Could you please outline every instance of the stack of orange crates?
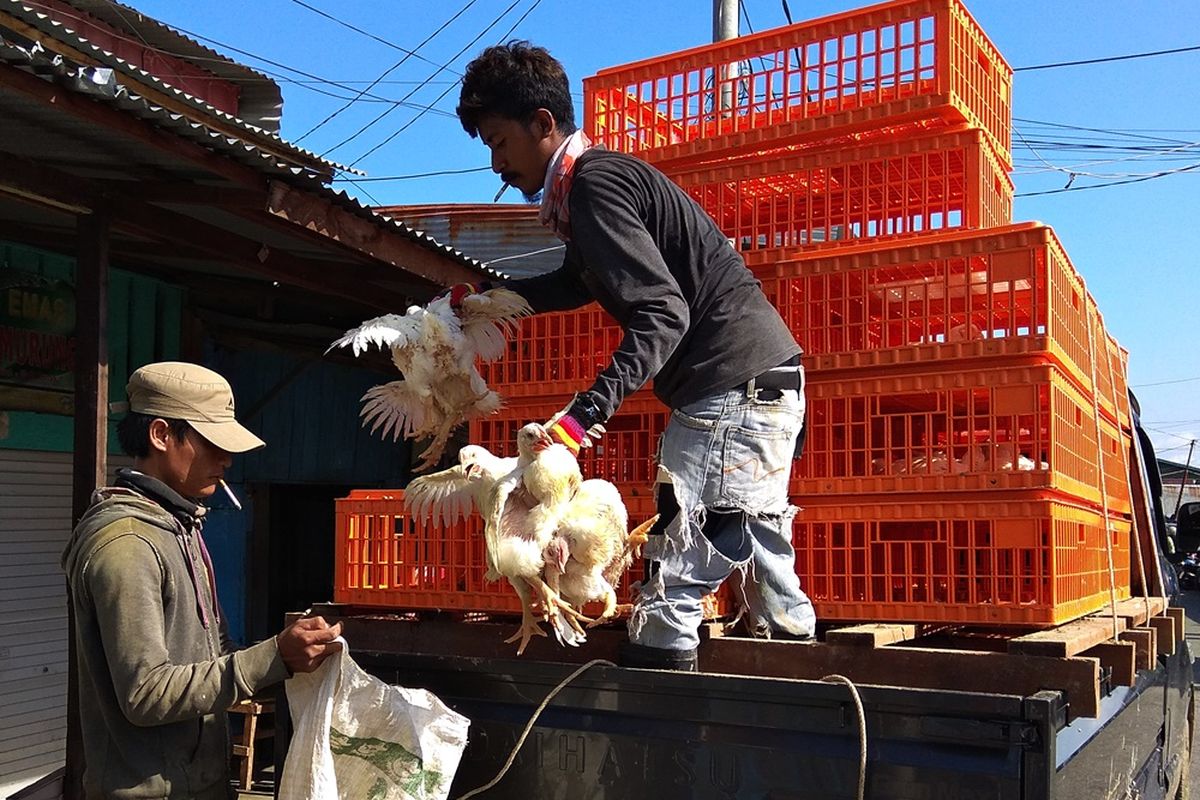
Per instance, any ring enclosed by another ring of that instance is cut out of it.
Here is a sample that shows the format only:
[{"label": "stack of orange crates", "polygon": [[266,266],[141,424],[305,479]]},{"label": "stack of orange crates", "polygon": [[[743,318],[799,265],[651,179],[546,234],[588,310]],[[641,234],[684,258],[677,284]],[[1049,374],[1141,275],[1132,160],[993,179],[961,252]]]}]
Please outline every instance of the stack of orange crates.
[{"label": "stack of orange crates", "polygon": [[584,82],[589,135],[603,144],[656,164],[707,211],[739,250],[807,354],[808,446],[792,475],[798,572],[822,619],[936,621],[1048,625],[1078,617],[1129,595],[1131,504],[1126,471],[1129,420],[1123,352],[1106,333],[1096,306],[1051,228],[1036,224],[1012,224],[1011,70],[959,0],[910,0],[891,2],[601,71]]},{"label": "stack of orange crates", "polygon": [[[1131,504],[1125,464],[1130,432],[1124,352],[1106,332],[1095,304],[1051,228],[1032,223],[1012,224],[1011,70],[959,0],[899,0],[602,71],[584,81],[586,130],[596,142],[654,163],[709,213],[740,252],[806,353],[808,430],[806,455],[792,466],[797,571],[821,618],[1051,625],[1078,617],[1129,595]],[[517,608],[506,585],[482,585],[482,543],[468,524],[447,535],[410,526],[397,495],[385,507],[366,494],[339,507],[339,600],[411,607]],[[509,456],[520,424],[547,418],[606,367],[623,334],[615,321],[595,305],[526,319],[502,360],[483,366],[484,377],[509,403],[499,414],[470,425],[469,441]],[[580,457],[584,475],[614,481],[630,505],[632,524],[650,516],[656,446],[669,412],[645,389],[626,401],[596,448]]]}]

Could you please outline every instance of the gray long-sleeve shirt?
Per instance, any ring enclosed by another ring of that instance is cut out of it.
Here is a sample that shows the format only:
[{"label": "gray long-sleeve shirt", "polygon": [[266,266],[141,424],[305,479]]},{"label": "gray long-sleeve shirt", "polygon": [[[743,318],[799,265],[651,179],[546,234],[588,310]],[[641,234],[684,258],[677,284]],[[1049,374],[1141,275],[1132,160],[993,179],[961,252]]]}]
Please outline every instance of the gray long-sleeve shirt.
[{"label": "gray long-sleeve shirt", "polygon": [[128,488],[103,488],[75,530],[63,558],[76,620],[76,667],[79,676],[81,725],[86,757],[84,785],[87,798],[228,798],[229,739],[225,711],[230,705],[289,676],[273,638],[235,653],[228,640],[200,547],[199,530],[152,499]]},{"label": "gray long-sleeve shirt", "polygon": [[536,312],[577,308],[595,299],[625,330],[622,343],[588,392],[605,418],[612,416],[626,397],[653,378],[655,394],[672,408],[743,383],[802,351],[742,260],[704,210],[655,168],[630,156],[596,148],[588,151],[577,160],[569,201],[571,233],[562,267],[551,273],[504,284],[526,298]]}]

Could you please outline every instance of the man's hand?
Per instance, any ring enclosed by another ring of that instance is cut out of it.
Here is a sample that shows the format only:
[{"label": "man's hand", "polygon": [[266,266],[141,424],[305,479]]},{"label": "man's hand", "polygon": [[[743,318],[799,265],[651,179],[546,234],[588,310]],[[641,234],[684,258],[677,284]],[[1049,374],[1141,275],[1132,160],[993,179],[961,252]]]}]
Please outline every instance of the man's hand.
[{"label": "man's hand", "polygon": [[341,635],[342,628],[341,621],[330,627],[323,618],[318,616],[300,619],[277,635],[276,639],[279,652],[281,657],[291,673],[305,673],[314,671],[327,656],[341,650],[341,644],[332,641]]},{"label": "man's hand", "polygon": [[564,445],[577,456],[581,448],[591,447],[595,441],[607,431],[602,424],[596,423],[588,426],[584,413],[577,408],[577,402],[574,397],[571,403],[551,417],[544,425],[547,432],[554,441]]},{"label": "man's hand", "polygon": [[449,297],[451,308],[456,311],[461,309],[463,301],[467,296],[480,293],[491,287],[486,281],[481,283],[462,283],[456,284],[436,295],[431,301],[440,299],[444,297]]}]

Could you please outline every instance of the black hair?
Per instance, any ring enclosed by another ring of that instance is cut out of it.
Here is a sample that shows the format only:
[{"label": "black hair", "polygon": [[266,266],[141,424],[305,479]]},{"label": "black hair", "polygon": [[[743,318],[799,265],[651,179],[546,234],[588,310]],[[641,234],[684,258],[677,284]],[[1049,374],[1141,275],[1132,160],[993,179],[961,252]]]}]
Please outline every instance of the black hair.
[{"label": "black hair", "polygon": [[163,419],[168,424],[172,437],[182,440],[191,427],[186,421],[161,417],[130,411],[117,425],[117,435],[122,450],[125,454],[134,458],[146,458],[150,453],[149,430],[154,419]]},{"label": "black hair", "polygon": [[456,112],[464,129],[472,138],[477,138],[479,122],[490,115],[529,123],[538,109],[547,109],[554,118],[558,131],[568,136],[575,132],[574,112],[567,75],[561,63],[550,55],[546,49],[532,45],[527,41],[514,40],[506,44],[488,47],[467,66],[462,82],[462,88]]}]

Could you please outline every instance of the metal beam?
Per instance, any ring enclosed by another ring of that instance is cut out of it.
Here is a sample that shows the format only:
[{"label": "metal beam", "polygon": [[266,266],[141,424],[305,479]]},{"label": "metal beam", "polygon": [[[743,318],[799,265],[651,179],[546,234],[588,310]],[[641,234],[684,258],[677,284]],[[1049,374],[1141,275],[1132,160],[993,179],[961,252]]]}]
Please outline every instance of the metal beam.
[{"label": "metal beam", "polygon": [[[262,243],[177,212],[155,206],[124,194],[114,193],[93,181],[63,173],[12,155],[0,153],[0,191],[50,204],[70,204],[87,209],[104,209],[111,214],[113,227],[145,238],[177,245],[218,262],[233,264],[269,279],[352,300],[372,308],[401,310],[409,304],[408,293],[429,294],[433,283],[399,272],[388,276],[380,266],[372,267],[363,253],[345,249],[346,261],[308,259],[269,247]],[[372,278],[397,278],[399,291],[372,283]],[[303,236],[303,231],[292,229]]]}]

